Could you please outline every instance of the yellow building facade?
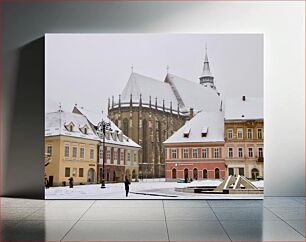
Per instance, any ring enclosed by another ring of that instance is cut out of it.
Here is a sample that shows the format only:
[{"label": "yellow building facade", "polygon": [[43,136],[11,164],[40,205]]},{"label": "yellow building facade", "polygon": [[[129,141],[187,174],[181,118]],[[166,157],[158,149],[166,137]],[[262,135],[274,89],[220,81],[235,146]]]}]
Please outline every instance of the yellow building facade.
[{"label": "yellow building facade", "polygon": [[68,185],[68,180],[71,176],[73,179],[75,184],[80,184],[95,183],[97,180],[97,148],[98,142],[96,141],[89,140],[71,137],[61,136],[57,136],[53,137],[45,137],[45,152],[49,154],[51,160],[46,167],[45,172],[46,176],[50,184],[55,186],[62,185],[65,181]]},{"label": "yellow building facade", "polygon": [[244,176],[250,179],[263,179],[264,175],[264,130],[263,107],[261,98],[249,98],[243,95],[242,98],[228,101],[228,106],[225,106],[225,124],[224,133],[225,143],[224,148],[225,150],[224,155],[226,171],[226,176],[233,175],[237,176],[240,175]]},{"label": "yellow building facade", "polygon": [[69,182],[68,180],[71,176],[75,184],[82,184],[97,183],[97,173],[98,145],[100,142],[94,133],[85,117],[80,115],[59,111],[57,112],[46,114],[45,141],[45,154],[49,157],[49,161],[45,168],[45,177],[48,179],[50,186],[59,186]]}]

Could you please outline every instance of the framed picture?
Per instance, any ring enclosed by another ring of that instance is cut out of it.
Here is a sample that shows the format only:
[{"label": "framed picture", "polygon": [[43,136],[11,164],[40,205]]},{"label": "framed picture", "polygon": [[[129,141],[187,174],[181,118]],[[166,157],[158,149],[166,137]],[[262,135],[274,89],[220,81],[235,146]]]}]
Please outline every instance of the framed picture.
[{"label": "framed picture", "polygon": [[263,34],[45,34],[45,41],[46,98],[45,131],[45,199],[164,199],[263,198],[264,182],[264,126],[263,103]]}]

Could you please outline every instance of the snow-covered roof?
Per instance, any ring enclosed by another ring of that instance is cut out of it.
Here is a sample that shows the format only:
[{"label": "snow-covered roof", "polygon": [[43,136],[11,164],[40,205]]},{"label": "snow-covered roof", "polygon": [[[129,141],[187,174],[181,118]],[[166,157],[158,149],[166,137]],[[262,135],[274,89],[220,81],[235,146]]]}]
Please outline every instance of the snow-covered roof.
[{"label": "snow-covered roof", "polygon": [[235,98],[227,98],[225,101],[224,109],[225,113],[225,120],[250,120],[254,119],[255,120],[264,118],[263,107],[263,98],[261,97],[251,97],[245,96],[245,101],[243,101],[243,97]]},{"label": "snow-covered roof", "polygon": [[98,125],[102,120],[102,118],[105,122],[109,122],[111,125],[111,129],[115,131],[117,131],[116,130],[120,132],[121,131],[116,125],[116,124],[111,121],[104,112],[96,112],[83,107],[79,107],[75,106],[72,112],[77,113],[79,113],[85,116],[90,123],[97,127]]},{"label": "snow-covered roof", "polygon": [[[51,136],[63,135],[68,136],[87,139],[96,140],[98,141],[99,139],[96,135],[93,129],[92,129],[85,116],[79,114],[61,111],[57,111],[57,112],[46,113],[45,116],[45,135],[46,137]],[[84,127],[86,127],[84,126],[87,126],[87,133],[85,134],[79,129]],[[68,127],[70,125],[74,126],[73,127],[71,132]]]},{"label": "snow-covered roof", "polygon": [[177,108],[177,101],[173,93],[169,84],[137,73],[132,72],[128,81],[122,93],[121,98],[121,102],[130,103],[130,95],[132,95],[133,102],[139,102],[140,94],[142,95],[142,103],[148,104],[151,95],[151,103],[154,107],[155,103],[155,98],[157,98],[157,106],[163,106],[163,99],[165,102],[165,107],[170,109],[170,102],[172,102],[172,108],[176,110]]},{"label": "snow-covered roof", "polygon": [[206,87],[198,83],[190,81],[172,74],[167,74],[165,81],[171,85],[173,90],[176,90],[176,96],[181,99],[186,111],[192,108],[196,111],[215,112],[219,111],[222,102],[221,98],[218,94],[217,90],[210,87]]},{"label": "snow-covered roof", "polygon": [[[217,112],[202,112],[204,111],[198,113],[189,121],[164,142],[164,144],[187,143],[197,143],[218,142],[224,142],[224,113],[219,111]],[[188,137],[185,136],[186,131],[190,131]],[[203,136],[202,133],[203,131],[207,131],[206,136]]]},{"label": "snow-covered roof", "polygon": [[[99,121],[100,123],[102,119],[106,122],[108,122],[112,125],[110,126],[111,130],[110,132],[108,131],[110,134],[105,136],[105,142],[108,144],[113,144],[132,147],[137,148],[142,148],[138,144],[131,139],[125,135],[123,133],[105,114],[104,112],[99,114],[100,113],[90,110],[89,110],[83,107],[76,107],[76,105],[73,109],[73,113],[78,113],[84,117],[97,128]],[[101,137],[100,138],[96,130],[94,130],[98,139],[102,140],[103,136]],[[118,138],[121,137],[123,138]]]}]

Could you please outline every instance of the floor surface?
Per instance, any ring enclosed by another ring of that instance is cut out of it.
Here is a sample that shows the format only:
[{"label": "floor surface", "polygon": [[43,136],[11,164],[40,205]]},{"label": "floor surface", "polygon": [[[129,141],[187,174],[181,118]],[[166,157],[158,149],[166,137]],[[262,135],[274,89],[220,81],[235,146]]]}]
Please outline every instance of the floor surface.
[{"label": "floor surface", "polygon": [[305,197],[265,197],[265,200],[46,200],[36,200],[9,198],[1,198],[1,208],[0,241],[6,241],[131,241],[269,241],[305,241]]}]

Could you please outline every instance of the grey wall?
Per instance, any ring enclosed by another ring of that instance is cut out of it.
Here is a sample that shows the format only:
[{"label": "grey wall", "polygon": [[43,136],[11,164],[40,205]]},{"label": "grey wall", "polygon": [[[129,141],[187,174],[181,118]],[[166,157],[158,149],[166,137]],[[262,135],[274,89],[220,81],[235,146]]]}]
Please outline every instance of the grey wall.
[{"label": "grey wall", "polygon": [[137,2],[96,2],[84,3],[80,2],[44,3],[2,3],[3,33],[3,81],[2,86],[3,104],[2,119],[3,125],[2,183],[2,196],[21,196],[43,198],[44,194],[43,181],[43,159],[44,109],[43,39],[44,33],[87,32],[164,32],[241,33],[264,33],[265,39],[265,184],[265,194],[271,196],[277,195],[288,196],[304,196],[305,187],[304,136],[304,71],[305,63],[304,52],[304,2],[247,2],[157,2],[143,3]]}]

